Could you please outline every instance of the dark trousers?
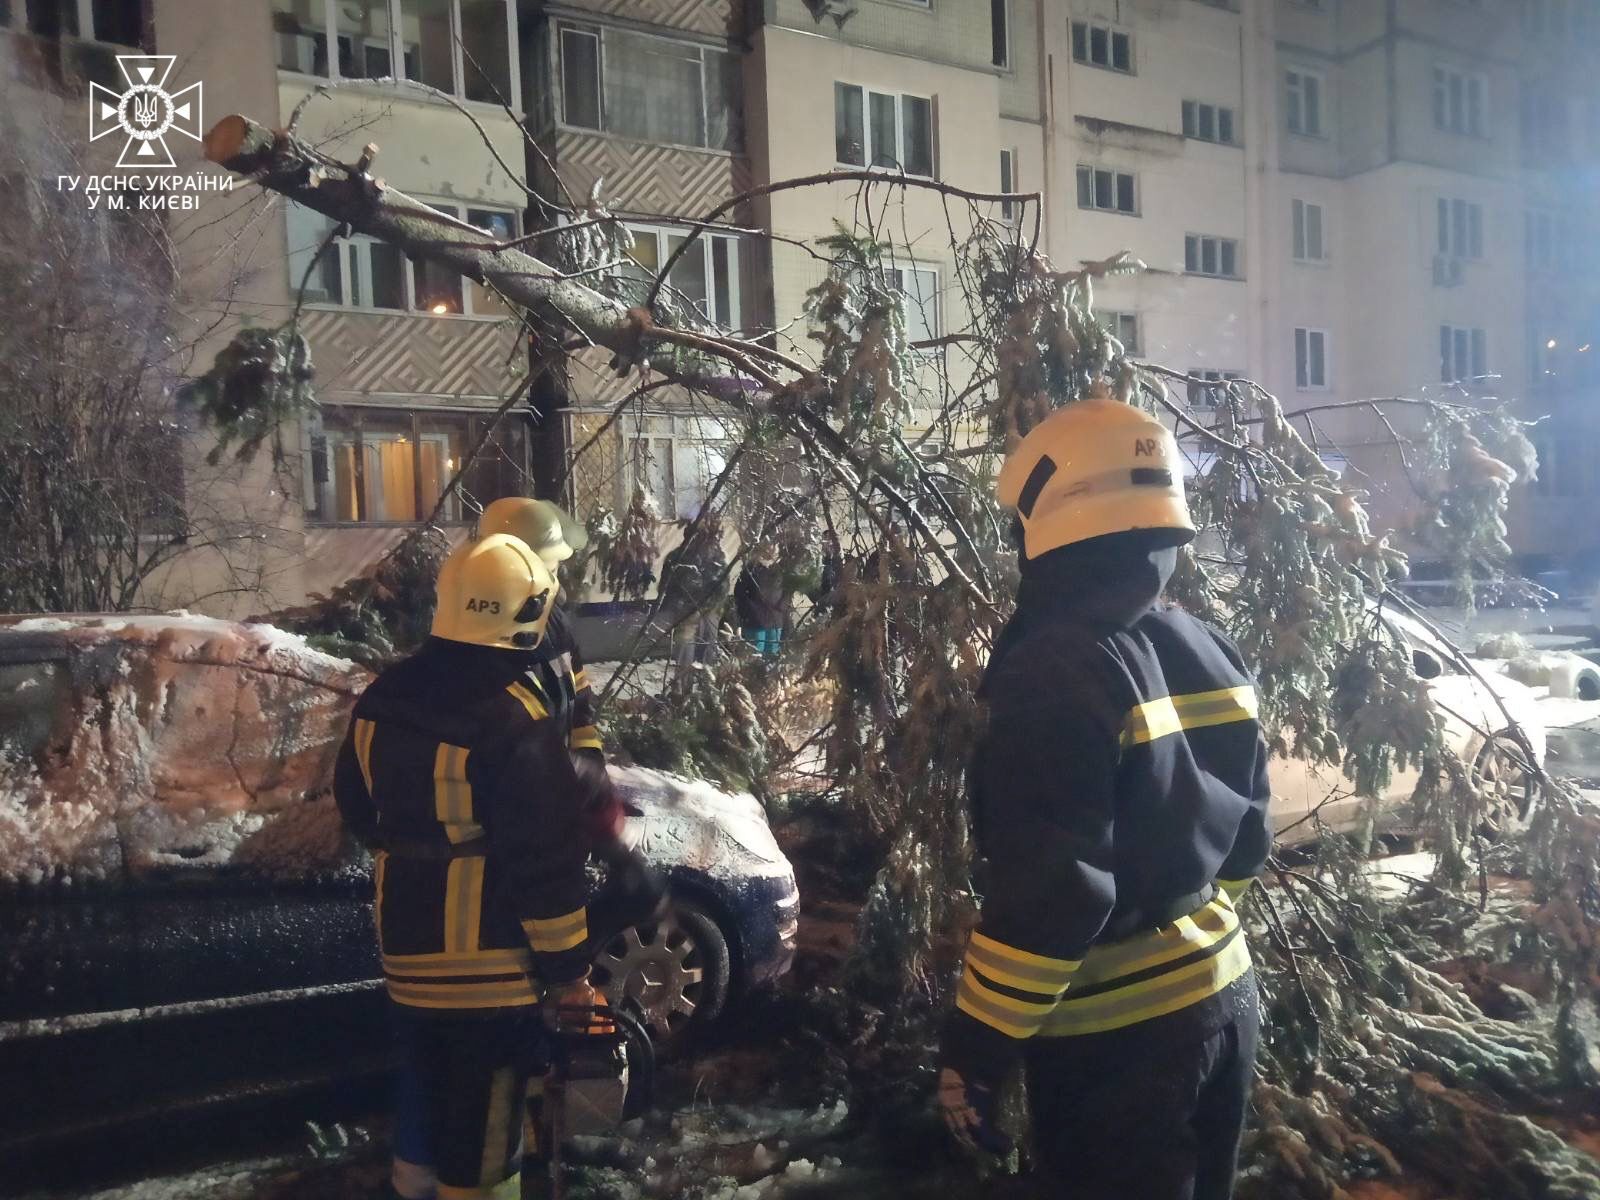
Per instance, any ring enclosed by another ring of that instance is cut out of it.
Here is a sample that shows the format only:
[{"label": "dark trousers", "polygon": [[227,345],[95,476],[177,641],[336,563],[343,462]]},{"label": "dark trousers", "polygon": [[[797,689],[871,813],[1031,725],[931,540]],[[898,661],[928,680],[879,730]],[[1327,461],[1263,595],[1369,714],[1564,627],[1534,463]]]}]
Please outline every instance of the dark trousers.
[{"label": "dark trousers", "polygon": [[1108,1033],[1068,1038],[1037,1038],[1030,1042],[1026,1066],[1036,1154],[1043,1172],[1041,1194],[1064,1200],[1228,1200],[1232,1195],[1240,1140],[1252,1082],[1259,1029],[1259,1012],[1253,971],[1215,997],[1177,1013]]}]

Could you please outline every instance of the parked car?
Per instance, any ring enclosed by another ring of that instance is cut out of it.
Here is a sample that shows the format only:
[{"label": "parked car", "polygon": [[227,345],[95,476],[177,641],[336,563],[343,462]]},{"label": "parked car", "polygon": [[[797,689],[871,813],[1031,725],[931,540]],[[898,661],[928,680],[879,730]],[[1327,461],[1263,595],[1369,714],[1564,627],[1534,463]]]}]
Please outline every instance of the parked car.
[{"label": "parked car", "polygon": [[[1444,719],[1446,742],[1471,769],[1487,798],[1485,825],[1490,831],[1515,829],[1526,822],[1537,799],[1537,781],[1529,761],[1543,767],[1547,732],[1539,714],[1534,691],[1486,665],[1478,673],[1465,670],[1454,652],[1421,622],[1399,612],[1386,609],[1380,620],[1410,648],[1412,669],[1426,684]],[[1273,789],[1272,822],[1280,841],[1290,844],[1310,842],[1327,830],[1350,832],[1363,828],[1372,809],[1371,801],[1354,794],[1353,785],[1337,766],[1314,764],[1292,756],[1279,756],[1269,766]],[[1397,770],[1376,806],[1377,829],[1402,830],[1407,822],[1406,808],[1420,778],[1416,770]]]},{"label": "parked car", "polygon": [[[343,838],[328,790],[333,759],[367,672],[273,628],[178,615],[161,617],[0,618],[0,885],[11,902],[0,907],[0,1021],[186,1004],[374,981],[381,975],[370,928],[368,863]],[[613,774],[630,808],[625,834],[672,880],[676,912],[661,926],[628,929],[597,949],[594,976],[613,1000],[633,1006],[662,1043],[716,1018],[731,991],[776,979],[792,962],[799,902],[794,875],[754,799],[658,772],[623,767]]]}]

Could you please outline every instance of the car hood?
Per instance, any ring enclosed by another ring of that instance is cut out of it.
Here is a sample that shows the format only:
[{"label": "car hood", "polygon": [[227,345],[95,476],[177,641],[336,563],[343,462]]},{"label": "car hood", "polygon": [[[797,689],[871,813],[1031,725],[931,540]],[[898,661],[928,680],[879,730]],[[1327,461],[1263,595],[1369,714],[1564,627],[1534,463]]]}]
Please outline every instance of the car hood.
[{"label": "car hood", "polygon": [[646,768],[614,766],[609,768],[612,781],[623,798],[639,815],[628,818],[623,838],[659,867],[683,867],[715,877],[784,876],[793,871],[773,836],[760,803],[750,793],[722,791],[708,783]]}]

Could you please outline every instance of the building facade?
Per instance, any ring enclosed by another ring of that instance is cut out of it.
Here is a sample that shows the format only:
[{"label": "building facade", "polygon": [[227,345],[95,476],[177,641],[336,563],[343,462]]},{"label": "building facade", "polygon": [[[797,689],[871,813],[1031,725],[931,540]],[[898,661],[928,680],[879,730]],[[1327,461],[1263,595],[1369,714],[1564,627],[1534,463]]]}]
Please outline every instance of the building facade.
[{"label": "building facade", "polygon": [[[1600,314],[1589,246],[1600,157],[1600,91],[1587,64],[1600,37],[1600,0],[336,0],[11,0],[0,7],[8,47],[52,47],[39,86],[76,118],[85,82],[121,49],[175,55],[185,79],[206,81],[207,123],[232,110],[285,126],[346,161],[377,144],[375,174],[500,240],[554,225],[551,204],[582,210],[595,197],[628,226],[640,294],[697,220],[764,183],[830,173],[893,170],[977,191],[1043,192],[1037,245],[1062,269],[1131,249],[1149,270],[1097,288],[1103,319],[1137,355],[1211,379],[1255,378],[1308,418],[1331,463],[1368,489],[1381,522],[1402,527],[1417,505],[1398,447],[1361,401],[1433,394],[1471,403],[1511,402],[1533,419],[1545,464],[1539,483],[1515,489],[1515,548],[1530,557],[1592,554],[1600,440]],[[238,469],[233,509],[267,531],[253,547],[255,595],[217,583],[236,568],[198,551],[162,581],[224,612],[262,612],[332,590],[429,517],[465,531],[472,507],[439,496],[494,409],[527,381],[529,341],[500,298],[273,197],[241,189],[178,221],[197,372],[240,323],[279,324],[298,308],[317,371],[318,412],[293,433],[294,478],[262,464]],[[466,481],[474,502],[536,489],[590,511],[647,492],[666,521],[692,518],[727,459],[726,426],[705,402],[612,370],[606,355],[578,353],[560,377],[540,378]],[[670,302],[797,354],[808,351],[799,314],[827,265],[803,249],[856,215],[859,180],[754,195],[715,221],[667,280]],[[964,325],[945,205],[930,191],[895,194],[888,239],[913,338],[930,342]],[[1193,386],[1183,398],[1204,415],[1217,393]],[[1391,418],[1403,433],[1416,424],[1402,406]]]}]

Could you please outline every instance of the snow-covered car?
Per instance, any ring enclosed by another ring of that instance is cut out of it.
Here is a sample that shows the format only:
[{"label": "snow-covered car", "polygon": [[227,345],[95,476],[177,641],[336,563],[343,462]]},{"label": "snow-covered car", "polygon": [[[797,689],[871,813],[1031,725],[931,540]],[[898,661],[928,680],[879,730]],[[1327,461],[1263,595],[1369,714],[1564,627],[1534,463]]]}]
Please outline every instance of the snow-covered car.
[{"label": "snow-covered car", "polygon": [[[368,672],[279,630],[178,614],[158,617],[0,618],[0,889],[16,902],[0,906],[0,1020],[200,1002],[370,982],[380,975],[370,929],[368,865],[344,840],[328,789],[334,756]],[[654,771],[614,767],[615,780],[630,808],[626,835],[674,882],[675,914],[662,926],[628,929],[597,949],[596,978],[613,998],[632,1003],[660,1042],[716,1017],[730,991],[777,978],[792,961],[799,910],[795,877],[754,798]]]},{"label": "snow-covered car", "polygon": [[[1381,619],[1410,649],[1413,672],[1424,681],[1444,721],[1446,743],[1469,765],[1486,796],[1485,825],[1491,830],[1512,830],[1526,821],[1537,798],[1537,782],[1528,760],[1543,766],[1546,750],[1546,731],[1533,690],[1496,670],[1496,664],[1484,662],[1473,671],[1464,670],[1456,655],[1420,621],[1387,609]],[[1355,795],[1351,781],[1335,766],[1313,764],[1294,756],[1278,756],[1268,765],[1273,788],[1272,823],[1280,841],[1291,845],[1315,840],[1324,830],[1348,832],[1362,829],[1373,810],[1371,801]],[[1376,807],[1376,829],[1400,830],[1406,825],[1408,803],[1420,778],[1415,770],[1397,771]]]}]

